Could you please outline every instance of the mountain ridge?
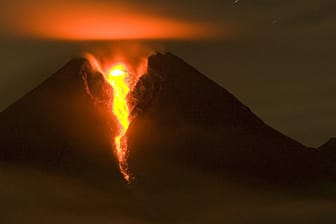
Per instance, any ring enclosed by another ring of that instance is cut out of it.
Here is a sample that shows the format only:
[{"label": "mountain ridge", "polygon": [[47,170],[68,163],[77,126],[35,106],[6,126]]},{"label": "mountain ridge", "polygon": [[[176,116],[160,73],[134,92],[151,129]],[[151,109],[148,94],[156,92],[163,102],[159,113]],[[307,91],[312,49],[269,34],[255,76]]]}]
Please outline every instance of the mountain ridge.
[{"label": "mountain ridge", "polygon": [[[143,148],[151,148],[150,142],[159,142],[157,149],[163,148],[180,138],[181,145],[174,145],[169,148],[178,147],[176,154],[170,155],[174,158],[181,156],[183,161],[199,167],[205,165],[206,169],[228,171],[235,174],[254,176],[276,181],[294,182],[301,178],[306,179],[317,177],[321,168],[318,162],[316,150],[307,147],[283,134],[267,125],[253,113],[233,95],[179,58],[171,53],[154,55],[148,58],[148,70],[147,79],[163,80],[153,101],[145,113],[134,120],[129,130],[130,148],[130,161],[132,156],[138,160],[142,157],[141,153],[137,153],[136,147]],[[146,135],[142,129],[146,129],[146,133],[153,128],[151,133]],[[155,154],[155,151],[149,150],[147,154]],[[149,161],[147,157],[140,160]],[[133,170],[140,170],[136,166]],[[189,159],[191,154],[194,159]],[[159,134],[155,129],[160,130]],[[165,149],[170,152],[173,150]]]},{"label": "mountain ridge", "polygon": [[[228,91],[170,52],[165,54],[158,53],[149,57],[147,74],[142,77],[130,95],[134,106],[131,111],[135,118],[131,124],[127,133],[129,144],[129,163],[131,171],[139,178],[155,178],[164,173],[168,176],[167,181],[179,174],[169,169],[172,165],[190,167],[221,176],[231,176],[239,178],[254,178],[260,181],[270,183],[295,183],[314,182],[327,178],[334,178],[333,173],[326,172],[332,165],[323,166],[324,159],[317,150],[305,146],[269,126]],[[121,179],[113,152],[111,141],[115,131],[115,121],[111,115],[109,104],[112,91],[100,73],[94,71],[86,59],[74,59],[36,88],[27,94],[0,114],[1,129],[0,147],[0,160],[27,161],[45,166],[57,166],[75,173],[90,173],[94,176],[96,172],[108,173],[113,169],[112,176]],[[63,149],[60,161],[53,161],[60,157],[58,149]]]}]

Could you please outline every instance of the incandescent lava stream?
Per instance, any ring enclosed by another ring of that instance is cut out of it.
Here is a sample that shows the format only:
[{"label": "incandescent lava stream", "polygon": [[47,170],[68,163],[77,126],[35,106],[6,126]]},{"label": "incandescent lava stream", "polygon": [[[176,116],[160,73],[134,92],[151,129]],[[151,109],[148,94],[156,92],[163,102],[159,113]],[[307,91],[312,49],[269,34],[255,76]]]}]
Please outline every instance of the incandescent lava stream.
[{"label": "incandescent lava stream", "polygon": [[106,80],[112,88],[113,94],[111,105],[112,107],[112,112],[115,117],[117,121],[118,130],[116,136],[114,136],[114,141],[115,153],[118,160],[119,166],[120,171],[127,182],[131,182],[131,175],[128,169],[127,158],[128,151],[127,138],[126,133],[132,119],[130,115],[130,106],[132,106],[128,99],[128,95],[133,89],[139,80],[140,76],[144,75],[147,68],[147,60],[144,60],[138,63],[133,63],[131,67],[130,64],[125,63],[124,60],[117,60],[115,59],[113,63],[109,62],[107,67],[105,64],[103,66],[92,54],[87,54],[86,57],[90,62],[91,66],[101,73],[102,73]]},{"label": "incandescent lava stream", "polygon": [[130,175],[128,171],[127,163],[126,159],[127,155],[127,141],[126,132],[128,128],[130,122],[129,117],[129,113],[130,115],[127,99],[128,94],[130,91],[128,80],[130,73],[127,69],[126,66],[121,63],[115,65],[110,69],[106,75],[107,80],[113,88],[113,97],[112,110],[118,121],[119,132],[115,138],[115,144],[118,161],[120,170],[124,177],[129,183],[130,179]]}]

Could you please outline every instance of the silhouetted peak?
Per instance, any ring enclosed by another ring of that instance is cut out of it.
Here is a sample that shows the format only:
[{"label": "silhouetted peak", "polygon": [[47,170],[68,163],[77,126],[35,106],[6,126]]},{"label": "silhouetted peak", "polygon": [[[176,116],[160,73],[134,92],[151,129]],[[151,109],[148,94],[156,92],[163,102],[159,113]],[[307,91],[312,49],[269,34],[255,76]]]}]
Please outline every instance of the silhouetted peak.
[{"label": "silhouetted peak", "polygon": [[336,137],[333,137],[331,138],[325,143],[319,147],[319,149],[324,150],[335,149],[336,151]]}]

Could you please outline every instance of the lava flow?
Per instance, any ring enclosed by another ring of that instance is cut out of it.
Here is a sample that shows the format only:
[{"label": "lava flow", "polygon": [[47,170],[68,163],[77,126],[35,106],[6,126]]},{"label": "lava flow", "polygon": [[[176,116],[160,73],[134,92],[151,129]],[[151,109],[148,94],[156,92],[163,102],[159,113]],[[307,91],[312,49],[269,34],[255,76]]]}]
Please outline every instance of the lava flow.
[{"label": "lava flow", "polygon": [[130,115],[130,107],[135,106],[128,102],[130,92],[132,91],[140,77],[146,73],[147,67],[147,57],[139,57],[139,59],[130,64],[123,62],[127,60],[122,57],[115,56],[113,60],[115,62],[108,61],[104,63],[99,62],[92,54],[86,54],[85,56],[91,64],[92,68],[104,74],[106,81],[111,85],[113,94],[111,105],[112,109],[112,112],[116,119],[118,127],[117,133],[114,137],[115,154],[118,160],[120,172],[121,172],[127,182],[131,182],[131,175],[128,168],[127,159],[128,149],[126,133],[132,119],[133,119]]},{"label": "lava flow", "polygon": [[112,110],[118,121],[119,125],[119,132],[115,138],[115,143],[116,151],[119,163],[119,168],[125,179],[129,182],[130,180],[130,175],[128,171],[127,163],[126,159],[127,153],[127,141],[126,132],[130,123],[129,116],[130,113],[127,101],[127,97],[130,90],[129,84],[127,79],[130,74],[125,65],[120,63],[115,65],[108,71],[107,76],[107,80],[113,88],[113,99]]}]

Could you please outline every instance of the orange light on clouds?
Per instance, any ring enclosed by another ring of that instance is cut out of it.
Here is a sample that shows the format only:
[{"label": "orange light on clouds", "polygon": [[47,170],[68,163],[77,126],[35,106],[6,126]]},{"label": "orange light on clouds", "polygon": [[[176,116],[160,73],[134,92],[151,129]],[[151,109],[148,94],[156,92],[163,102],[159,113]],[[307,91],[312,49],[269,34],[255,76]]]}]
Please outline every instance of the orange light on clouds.
[{"label": "orange light on clouds", "polygon": [[208,24],[194,21],[193,22],[154,14],[143,8],[121,3],[117,4],[97,2],[81,1],[83,2],[73,0],[69,1],[43,1],[33,0],[29,1],[19,0],[13,0],[13,3],[8,3],[0,16],[4,22],[1,25],[4,31],[12,35],[34,38],[56,39],[67,40],[99,40],[122,39],[202,39],[211,38],[219,35],[218,29]]}]

